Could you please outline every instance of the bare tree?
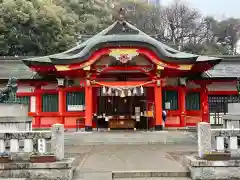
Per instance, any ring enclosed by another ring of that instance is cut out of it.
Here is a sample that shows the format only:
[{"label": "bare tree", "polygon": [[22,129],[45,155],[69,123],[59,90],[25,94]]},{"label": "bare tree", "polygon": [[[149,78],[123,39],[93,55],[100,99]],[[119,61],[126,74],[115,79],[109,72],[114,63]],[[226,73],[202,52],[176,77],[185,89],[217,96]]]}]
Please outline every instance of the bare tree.
[{"label": "bare tree", "polygon": [[180,47],[183,47],[184,43],[187,42],[191,41],[195,42],[200,40],[199,36],[200,32],[204,29],[204,25],[202,20],[201,18],[201,14],[195,9],[191,9],[186,5],[177,1],[176,2],[168,6],[163,9],[162,18],[163,22],[164,20],[164,25],[166,29],[167,33],[166,37],[168,41],[170,41],[174,44]]},{"label": "bare tree", "polygon": [[141,30],[150,35],[157,35],[161,34],[162,36],[164,31],[163,26],[163,22],[161,19],[161,7],[159,6],[155,6],[144,3],[146,2],[140,1],[128,0],[124,0],[119,3],[116,7],[117,8],[121,7],[125,9],[126,9],[127,13],[126,17],[128,21],[137,27]]}]

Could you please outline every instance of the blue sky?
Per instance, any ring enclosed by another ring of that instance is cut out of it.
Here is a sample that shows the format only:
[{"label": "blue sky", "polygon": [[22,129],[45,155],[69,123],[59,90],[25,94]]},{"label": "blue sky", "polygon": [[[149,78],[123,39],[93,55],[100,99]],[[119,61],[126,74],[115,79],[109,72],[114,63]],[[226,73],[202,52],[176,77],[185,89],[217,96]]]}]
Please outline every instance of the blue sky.
[{"label": "blue sky", "polygon": [[[240,0],[179,0],[185,3],[194,8],[196,8],[200,10],[204,15],[212,15],[216,18],[220,20],[225,18],[230,17],[240,18]],[[166,5],[174,1],[175,0],[161,0],[161,4]]]}]

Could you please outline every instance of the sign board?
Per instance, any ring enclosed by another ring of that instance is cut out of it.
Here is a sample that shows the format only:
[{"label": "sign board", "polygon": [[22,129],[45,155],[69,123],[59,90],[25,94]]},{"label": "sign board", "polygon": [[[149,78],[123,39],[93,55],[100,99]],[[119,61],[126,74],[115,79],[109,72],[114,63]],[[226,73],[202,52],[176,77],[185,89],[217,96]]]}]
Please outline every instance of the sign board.
[{"label": "sign board", "polygon": [[84,105],[68,105],[67,108],[68,111],[83,111],[85,109]]},{"label": "sign board", "polygon": [[165,108],[166,110],[170,110],[171,108],[171,103],[169,102],[165,102]]},{"label": "sign board", "polygon": [[44,139],[38,139],[38,152],[42,154],[44,154],[46,151],[46,140]]}]

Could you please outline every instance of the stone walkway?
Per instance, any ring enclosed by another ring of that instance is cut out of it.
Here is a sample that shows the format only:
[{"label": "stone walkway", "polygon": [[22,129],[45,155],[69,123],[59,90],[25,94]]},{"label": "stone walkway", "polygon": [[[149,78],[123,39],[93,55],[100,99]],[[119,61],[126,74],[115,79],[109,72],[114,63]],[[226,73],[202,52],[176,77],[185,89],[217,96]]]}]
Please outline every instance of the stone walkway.
[{"label": "stone walkway", "polygon": [[81,160],[76,169],[75,174],[75,180],[102,180],[112,180],[112,171],[117,173],[122,172],[144,172],[148,171],[162,173],[188,173],[187,169],[182,165],[182,159],[183,155],[192,153],[196,151],[195,146],[167,145],[100,145],[98,146],[77,146],[70,148],[70,147],[66,149],[68,153],[73,154],[77,154],[77,152],[82,152]]},{"label": "stone walkway", "polygon": [[91,151],[83,157],[83,159],[78,167],[78,172],[86,172],[109,171],[154,171],[158,171],[160,170],[164,172],[170,172],[173,170],[178,172],[184,171],[184,168],[175,161],[174,157],[168,151],[174,152],[177,147],[177,151],[181,151],[187,150],[187,152],[192,150],[192,151],[196,150],[192,147],[187,148],[183,146],[182,147],[174,145],[168,145],[168,147],[163,147],[163,145],[108,145],[103,146],[98,146],[92,147]]},{"label": "stone walkway", "polygon": [[150,132],[128,131],[124,132],[120,131],[111,131],[109,132],[83,132],[69,133],[65,133],[65,144],[69,146],[71,145],[76,146],[81,145],[92,145],[113,144],[191,144],[196,143],[196,133],[194,133],[183,131],[168,131]]},{"label": "stone walkway", "polygon": [[[112,173],[120,174],[116,180],[124,180],[119,177],[123,177],[127,180],[132,176],[125,175],[123,173],[130,172],[146,172],[152,172],[160,174],[174,174],[173,180],[174,180],[174,177],[180,180],[188,180],[181,174],[187,174],[187,169],[182,164],[182,159],[183,155],[196,152],[196,140],[194,134],[181,132],[141,133],[122,133],[87,133],[69,134],[65,141],[66,142],[65,151],[67,156],[77,156],[76,166],[77,166],[74,176],[74,180],[112,180]],[[178,172],[184,178],[177,177]],[[156,179],[169,180],[165,178],[155,178]],[[146,180],[143,178],[137,178],[140,180]],[[99,145],[88,145],[94,143]],[[150,180],[154,180],[154,178],[148,178]]]}]

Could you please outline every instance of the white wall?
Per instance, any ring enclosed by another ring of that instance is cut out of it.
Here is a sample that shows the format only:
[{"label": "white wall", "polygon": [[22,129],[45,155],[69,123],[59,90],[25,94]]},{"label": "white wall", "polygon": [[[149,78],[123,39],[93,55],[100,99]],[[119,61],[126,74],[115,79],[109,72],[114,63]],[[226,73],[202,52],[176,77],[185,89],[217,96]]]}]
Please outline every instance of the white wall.
[{"label": "white wall", "polygon": [[234,91],[238,90],[236,88],[236,83],[234,82],[213,82],[213,83],[207,86],[209,92],[210,91]]},{"label": "white wall", "polygon": [[27,92],[33,92],[35,89],[35,87],[25,84],[22,84],[18,85],[18,92],[17,90],[18,93]]},{"label": "white wall", "polygon": [[53,83],[43,86],[42,85],[42,89],[57,89],[58,87],[57,83]]}]

